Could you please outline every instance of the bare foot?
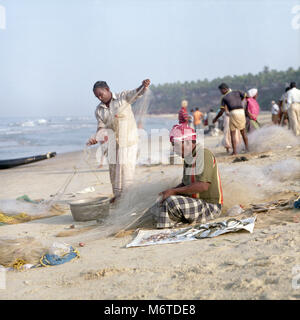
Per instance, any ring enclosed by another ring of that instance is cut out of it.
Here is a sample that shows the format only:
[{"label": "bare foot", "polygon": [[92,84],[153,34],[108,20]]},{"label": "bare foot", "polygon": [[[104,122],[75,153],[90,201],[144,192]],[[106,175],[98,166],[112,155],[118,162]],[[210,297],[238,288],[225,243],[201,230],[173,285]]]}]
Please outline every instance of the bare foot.
[{"label": "bare foot", "polygon": [[115,202],[116,198],[117,197],[114,197],[110,199],[110,202],[111,204]]},{"label": "bare foot", "polygon": [[122,195],[119,195],[115,196],[110,199],[110,203],[112,204],[116,204],[117,200],[120,200],[121,196]]}]

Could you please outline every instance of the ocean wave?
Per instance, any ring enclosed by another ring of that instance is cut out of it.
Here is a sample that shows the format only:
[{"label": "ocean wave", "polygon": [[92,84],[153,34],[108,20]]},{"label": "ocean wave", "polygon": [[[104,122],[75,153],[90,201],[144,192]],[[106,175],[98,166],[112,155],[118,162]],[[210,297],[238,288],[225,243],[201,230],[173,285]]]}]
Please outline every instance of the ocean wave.
[{"label": "ocean wave", "polygon": [[[39,154],[53,150],[57,152],[66,152],[80,150],[84,147],[87,139],[93,134],[96,129],[96,120],[92,117],[65,116],[61,117],[48,117],[42,115],[35,117],[19,117],[4,119],[0,122],[0,158],[4,159],[15,158],[30,155]],[[165,119],[152,119],[144,126],[148,136],[152,128],[172,127]],[[150,162],[146,156],[139,159],[139,163],[146,163]],[[151,161],[159,163],[159,158],[156,157]]]},{"label": "ocean wave", "polygon": [[51,124],[50,127],[53,128],[69,128],[69,125],[67,124]]},{"label": "ocean wave", "polygon": [[66,116],[65,121],[90,121],[94,119],[91,117],[67,117]]},{"label": "ocean wave", "polygon": [[8,135],[21,134],[24,132],[20,131],[16,131],[10,130],[12,131],[6,131],[5,134]]},{"label": "ocean wave", "polygon": [[20,124],[22,125],[20,126],[25,127],[34,127],[35,125],[34,121],[26,121]]},{"label": "ocean wave", "polygon": [[88,117],[78,117],[78,120],[82,121],[91,120],[94,118]]},{"label": "ocean wave", "polygon": [[40,124],[47,124],[48,122],[48,120],[44,119],[41,119],[37,120],[37,123]]},{"label": "ocean wave", "polygon": [[69,128],[73,129],[88,128],[94,128],[95,126],[95,124],[77,124],[79,125],[74,125]]}]

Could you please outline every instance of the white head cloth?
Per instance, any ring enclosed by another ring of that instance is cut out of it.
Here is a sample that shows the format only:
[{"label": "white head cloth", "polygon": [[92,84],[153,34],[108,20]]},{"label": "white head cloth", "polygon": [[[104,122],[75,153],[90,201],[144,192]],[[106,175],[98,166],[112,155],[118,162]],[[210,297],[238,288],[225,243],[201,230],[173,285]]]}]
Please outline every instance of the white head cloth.
[{"label": "white head cloth", "polygon": [[258,92],[259,91],[255,88],[253,88],[247,91],[247,95],[248,97],[253,98]]}]

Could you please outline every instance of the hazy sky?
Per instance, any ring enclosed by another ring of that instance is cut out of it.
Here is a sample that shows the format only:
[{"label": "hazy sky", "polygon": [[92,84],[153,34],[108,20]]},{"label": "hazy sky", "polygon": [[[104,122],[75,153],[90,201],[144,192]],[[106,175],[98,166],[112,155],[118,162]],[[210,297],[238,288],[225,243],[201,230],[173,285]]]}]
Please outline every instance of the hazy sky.
[{"label": "hazy sky", "polygon": [[257,73],[266,65],[273,69],[284,70],[290,67],[298,68],[300,64],[300,28],[293,28],[293,21],[300,24],[300,7],[296,7],[300,2],[292,0],[202,0],[104,0],[0,0],[0,7],[5,8],[5,29],[0,29],[0,116],[16,116],[93,115],[95,107],[98,103],[92,92],[92,86],[96,80],[106,80],[113,91],[135,88],[146,78],[150,78],[153,84],[180,81],[187,81],[248,73]]}]

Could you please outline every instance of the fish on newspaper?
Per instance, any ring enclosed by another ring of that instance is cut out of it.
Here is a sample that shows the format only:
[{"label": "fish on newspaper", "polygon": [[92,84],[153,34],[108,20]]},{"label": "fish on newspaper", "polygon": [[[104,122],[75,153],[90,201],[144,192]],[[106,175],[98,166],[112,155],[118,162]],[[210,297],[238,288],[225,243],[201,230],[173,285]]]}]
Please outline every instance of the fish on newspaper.
[{"label": "fish on newspaper", "polygon": [[211,223],[194,225],[190,227],[177,229],[151,230],[140,230],[138,234],[134,240],[126,246],[127,248],[132,247],[143,246],[172,243],[180,242],[197,240],[199,239],[215,237],[229,232],[236,232],[242,230],[246,230],[252,233],[254,228],[256,217],[252,217],[248,218],[239,220],[232,218],[222,222]]}]

